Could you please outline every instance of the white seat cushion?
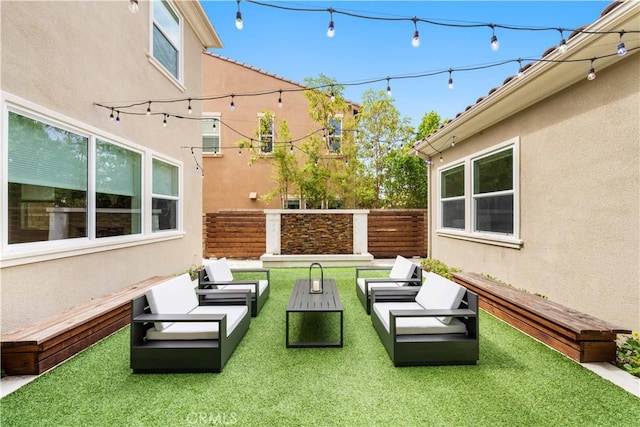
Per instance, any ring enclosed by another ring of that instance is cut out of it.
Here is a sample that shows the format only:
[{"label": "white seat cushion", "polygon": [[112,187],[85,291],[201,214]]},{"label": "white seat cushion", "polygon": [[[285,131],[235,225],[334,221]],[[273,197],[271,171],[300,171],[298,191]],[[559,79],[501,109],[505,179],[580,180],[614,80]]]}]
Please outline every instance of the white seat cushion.
[{"label": "white seat cushion", "polygon": [[[425,278],[424,282],[415,298],[416,302],[426,309],[458,309],[466,291],[466,289],[452,281],[430,271]],[[452,317],[440,317],[439,320],[444,323],[451,322]]]},{"label": "white seat cushion", "polygon": [[[418,267],[416,264],[401,256],[397,256],[393,266],[389,274],[389,278],[394,279],[408,279],[412,277]],[[403,286],[408,284],[408,282],[400,282],[399,285]]]},{"label": "white seat cushion", "polygon": [[[448,325],[443,323],[435,317],[404,317],[402,318],[396,318],[396,335],[414,335],[437,334],[462,334],[466,333],[466,325],[457,319],[453,319]],[[390,332],[390,321],[389,310],[423,310],[422,306],[414,302],[393,302],[391,303],[374,303],[372,314],[378,316],[387,331]]]},{"label": "white seat cushion", "polygon": [[[397,288],[402,285],[398,283],[390,282],[370,282],[369,285],[369,294],[371,294],[371,289],[374,288]],[[365,278],[358,278],[357,280],[357,284],[364,294],[365,286]]]},{"label": "white seat cushion", "polygon": [[[149,340],[195,340],[218,339],[219,335],[218,322],[174,322],[167,327],[160,331],[152,328],[147,331],[146,338]],[[238,325],[243,318],[248,315],[248,309],[246,305],[244,306],[199,306],[193,309],[189,314],[227,314],[227,336],[229,336]]]},{"label": "white seat cushion", "polygon": [[205,270],[210,281],[219,282],[228,282],[234,280],[233,275],[229,266],[228,262],[226,258],[220,258],[220,259],[208,262],[205,266]]},{"label": "white seat cushion", "polygon": [[[198,301],[190,275],[186,273],[179,276],[175,277],[149,289],[145,292],[149,305],[152,314],[184,314],[189,312],[198,306]],[[156,329],[161,330],[171,325],[171,322],[155,322]]]}]

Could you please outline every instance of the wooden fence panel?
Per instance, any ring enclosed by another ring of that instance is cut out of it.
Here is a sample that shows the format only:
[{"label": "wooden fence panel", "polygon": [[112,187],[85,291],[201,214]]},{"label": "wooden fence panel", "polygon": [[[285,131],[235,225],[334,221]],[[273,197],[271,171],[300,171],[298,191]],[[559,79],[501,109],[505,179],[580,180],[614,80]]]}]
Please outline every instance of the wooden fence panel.
[{"label": "wooden fence panel", "polygon": [[257,259],[266,252],[266,217],[263,211],[221,211],[214,213],[206,213],[205,218],[205,251],[204,256],[208,258],[221,257],[250,259]]},{"label": "wooden fence panel", "polygon": [[[266,252],[266,216],[263,211],[239,210],[237,211],[222,211],[205,214],[203,220],[203,241],[204,258],[221,257],[249,259],[258,259]],[[395,210],[370,210],[368,217],[368,251],[376,258],[393,258],[398,255],[409,257],[427,257],[427,210],[423,209]]]},{"label": "wooden fence panel", "polygon": [[409,257],[427,257],[427,210],[423,209],[399,210],[371,210],[368,216],[368,251],[376,258],[393,258],[398,255]]}]

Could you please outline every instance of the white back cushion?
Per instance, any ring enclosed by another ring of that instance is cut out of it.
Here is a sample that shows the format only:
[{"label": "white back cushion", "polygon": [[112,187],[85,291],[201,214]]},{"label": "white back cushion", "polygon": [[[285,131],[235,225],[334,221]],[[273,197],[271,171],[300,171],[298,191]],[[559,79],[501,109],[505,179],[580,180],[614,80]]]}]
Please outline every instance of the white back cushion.
[{"label": "white back cushion", "polygon": [[411,278],[418,266],[407,259],[401,256],[397,256],[393,266],[388,276],[393,279],[404,279]]},{"label": "white back cushion", "polygon": [[205,267],[205,270],[210,281],[221,282],[226,282],[233,281],[234,279],[226,258],[222,258],[217,260],[209,262]]},{"label": "white back cushion", "polygon": [[[428,272],[423,284],[415,298],[416,302],[426,309],[454,309],[458,308],[466,291],[466,289],[452,281],[432,272]],[[438,317],[438,319],[445,324],[450,324],[452,317]]]},{"label": "white back cushion", "polygon": [[[194,290],[193,284],[188,273],[185,273],[162,283],[147,290],[145,294],[147,298],[152,314],[186,314],[198,306],[198,299]],[[171,322],[155,322],[155,329],[161,330],[171,325]]]}]

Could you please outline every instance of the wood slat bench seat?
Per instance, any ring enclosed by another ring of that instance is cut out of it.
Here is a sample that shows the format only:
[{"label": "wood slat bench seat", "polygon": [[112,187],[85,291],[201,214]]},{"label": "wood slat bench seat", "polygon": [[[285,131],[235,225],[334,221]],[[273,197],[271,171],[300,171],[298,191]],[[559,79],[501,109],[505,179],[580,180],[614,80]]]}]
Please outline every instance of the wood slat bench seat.
[{"label": "wood slat bench seat", "polygon": [[149,288],[168,278],[163,276],[154,276],[124,289],[95,299],[90,302],[36,322],[30,325],[1,336],[1,362],[6,375],[38,375],[129,324],[131,314],[131,300],[141,295]]},{"label": "wood slat bench seat", "polygon": [[536,339],[548,345],[563,354],[579,362],[615,362],[616,354],[616,335],[620,333],[628,333],[632,331],[617,327],[605,321],[526,292],[509,286],[475,273],[453,273],[454,281],[478,294],[481,308]]}]

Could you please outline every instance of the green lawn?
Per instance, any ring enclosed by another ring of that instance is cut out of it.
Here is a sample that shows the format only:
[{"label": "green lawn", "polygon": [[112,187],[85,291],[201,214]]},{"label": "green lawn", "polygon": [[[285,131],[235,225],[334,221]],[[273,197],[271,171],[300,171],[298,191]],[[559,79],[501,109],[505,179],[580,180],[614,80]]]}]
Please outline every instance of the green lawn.
[{"label": "green lawn", "polygon": [[480,317],[480,360],[477,366],[419,367],[394,368],[355,293],[355,268],[325,268],[324,277],[336,278],[345,310],[345,348],[285,348],[285,310],[295,278],[307,277],[308,269],[272,269],[270,298],[221,374],[186,374],[132,375],[129,369],[129,328],[124,329],[4,398],[0,402],[0,425],[5,426],[177,426],[200,425],[275,426],[313,425],[358,426],[386,425],[394,426],[636,426],[640,417],[640,400],[570,360],[483,312]]}]

